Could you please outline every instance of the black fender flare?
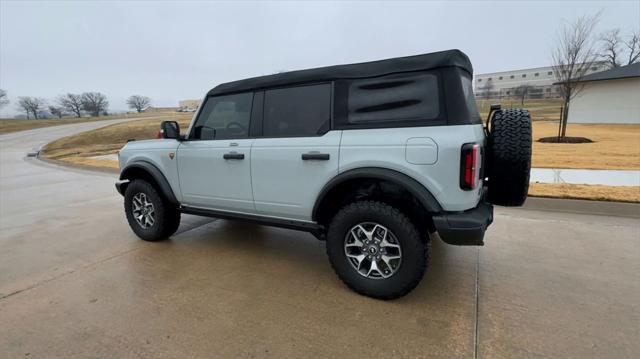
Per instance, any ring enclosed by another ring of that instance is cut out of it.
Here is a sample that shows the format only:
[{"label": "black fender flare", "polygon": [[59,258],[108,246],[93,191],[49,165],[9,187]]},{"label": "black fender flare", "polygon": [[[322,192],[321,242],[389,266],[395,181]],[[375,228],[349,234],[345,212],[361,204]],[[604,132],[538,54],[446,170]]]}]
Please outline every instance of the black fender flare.
[{"label": "black fender flare", "polygon": [[346,171],[337,175],[333,178],[323,187],[318,196],[314,205],[312,213],[312,219],[316,221],[321,206],[326,196],[332,189],[346,181],[358,178],[378,179],[388,181],[396,184],[404,188],[419,200],[419,201],[429,213],[441,213],[443,210],[439,203],[427,188],[416,180],[409,176],[400,172],[390,169],[374,167],[364,167]]},{"label": "black fender flare", "polygon": [[[119,179],[121,180],[130,180],[136,178],[131,175],[138,171],[144,171],[156,182],[158,189],[170,204],[178,204],[177,199],[167,179],[157,167],[151,163],[146,161],[135,161],[124,168],[121,172]],[[123,194],[127,187],[123,187],[121,193]]]}]

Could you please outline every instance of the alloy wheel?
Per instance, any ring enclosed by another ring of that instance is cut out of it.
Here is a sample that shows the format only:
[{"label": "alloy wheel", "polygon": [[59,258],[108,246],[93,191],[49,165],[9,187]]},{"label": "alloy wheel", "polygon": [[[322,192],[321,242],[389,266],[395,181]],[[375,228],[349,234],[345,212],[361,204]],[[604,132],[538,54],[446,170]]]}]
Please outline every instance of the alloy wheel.
[{"label": "alloy wheel", "polygon": [[144,229],[147,229],[151,227],[155,224],[156,217],[155,216],[155,209],[153,203],[149,201],[147,196],[145,193],[139,192],[133,196],[132,203],[132,213],[136,222]]},{"label": "alloy wheel", "polygon": [[400,244],[394,234],[385,227],[377,223],[369,222],[365,222],[356,225],[350,229],[345,237],[344,244],[344,251],[350,264],[362,276],[372,279],[385,279],[394,275],[398,270],[401,264],[402,258],[402,253]]}]

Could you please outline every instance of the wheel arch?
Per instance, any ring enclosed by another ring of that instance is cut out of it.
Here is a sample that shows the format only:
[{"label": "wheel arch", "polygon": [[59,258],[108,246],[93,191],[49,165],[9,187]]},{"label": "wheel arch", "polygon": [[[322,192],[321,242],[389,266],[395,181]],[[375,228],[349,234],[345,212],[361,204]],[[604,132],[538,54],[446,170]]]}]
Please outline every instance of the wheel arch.
[{"label": "wheel arch", "polygon": [[[119,179],[122,180],[127,180],[142,179],[151,182],[170,204],[178,204],[177,199],[167,179],[157,167],[151,163],[146,161],[136,161],[127,165],[121,172]],[[126,186],[122,186],[122,194],[126,190]]]},{"label": "wheel arch", "polygon": [[392,184],[406,191],[414,198],[415,198],[425,211],[431,214],[442,212],[442,207],[436,199],[426,187],[413,178],[407,175],[397,171],[385,168],[373,167],[366,167],[346,171],[336,176],[327,183],[320,192],[313,207],[312,215],[312,219],[319,223],[324,223],[327,219],[326,209],[336,205],[331,203],[344,191],[347,190],[356,183],[360,183],[364,180],[368,180],[379,181]]}]

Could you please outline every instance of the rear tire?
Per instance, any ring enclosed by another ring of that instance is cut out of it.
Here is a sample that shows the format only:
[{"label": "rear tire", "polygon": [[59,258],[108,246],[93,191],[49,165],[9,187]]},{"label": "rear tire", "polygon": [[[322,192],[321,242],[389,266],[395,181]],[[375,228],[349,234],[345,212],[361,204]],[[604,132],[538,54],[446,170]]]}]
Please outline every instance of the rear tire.
[{"label": "rear tire", "polygon": [[[423,240],[415,226],[408,218],[397,209],[381,202],[369,201],[360,201],[348,205],[341,209],[331,221],[327,235],[326,248],[331,265],[338,276],[349,288],[362,295],[385,300],[398,298],[404,296],[416,287],[424,275],[429,260],[430,243],[428,239]],[[372,261],[378,263],[373,270]],[[365,258],[372,254],[372,259]],[[363,245],[358,245],[356,239]]]},{"label": "rear tire", "polygon": [[153,185],[146,181],[142,180],[133,180],[127,187],[124,198],[124,204],[126,216],[130,227],[137,236],[146,241],[157,241],[165,239],[175,233],[179,226],[181,218],[180,213],[177,208],[166,201],[158,192]]},{"label": "rear tire", "polygon": [[531,163],[532,138],[531,119],[528,111],[521,109],[503,109],[495,112],[491,120],[491,131],[488,138],[487,146],[486,177],[488,177],[488,201],[496,205],[507,206],[521,206],[526,200],[528,191]]}]

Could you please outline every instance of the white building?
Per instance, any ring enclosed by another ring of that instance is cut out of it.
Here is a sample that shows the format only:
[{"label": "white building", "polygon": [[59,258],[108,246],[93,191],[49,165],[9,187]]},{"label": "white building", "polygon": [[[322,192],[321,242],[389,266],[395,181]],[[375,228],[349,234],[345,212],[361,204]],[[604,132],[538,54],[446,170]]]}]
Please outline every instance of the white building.
[{"label": "white building", "polygon": [[640,62],[630,65],[587,75],[580,81],[585,85],[580,93],[569,104],[568,123],[605,123],[640,124]]},{"label": "white building", "polygon": [[[555,98],[559,97],[557,86],[553,85],[556,80],[551,66],[546,67],[542,67],[500,72],[477,74],[474,81],[474,90],[476,97],[493,98],[498,98],[513,97],[517,95],[516,90],[519,86],[528,85],[527,98]],[[588,74],[603,70],[605,68],[603,64],[598,63],[593,65],[586,74]]]}]

